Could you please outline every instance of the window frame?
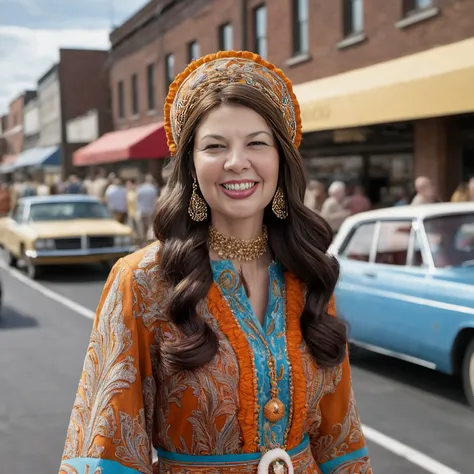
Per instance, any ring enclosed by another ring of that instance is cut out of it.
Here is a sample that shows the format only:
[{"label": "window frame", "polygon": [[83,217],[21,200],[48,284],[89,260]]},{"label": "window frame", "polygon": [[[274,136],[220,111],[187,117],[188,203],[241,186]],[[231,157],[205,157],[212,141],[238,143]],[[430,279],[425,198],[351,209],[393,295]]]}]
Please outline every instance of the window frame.
[{"label": "window frame", "polygon": [[414,14],[416,14],[422,11],[435,7],[434,0],[429,0],[430,4],[426,6],[420,6],[419,3],[422,0],[402,0],[402,9],[403,17],[408,17]]},{"label": "window frame", "polygon": [[[194,60],[199,59],[200,55],[200,47],[199,43],[197,39],[194,40],[189,42],[187,46],[188,54],[188,63],[190,63]],[[194,54],[193,47],[197,48],[196,54],[194,56],[193,52]]]},{"label": "window frame", "polygon": [[[362,264],[370,264],[374,263],[375,253],[374,255],[375,244],[378,240],[379,230],[380,226],[378,220],[373,219],[373,220],[360,221],[353,226],[349,232],[340,246],[337,253],[339,257],[345,260]],[[344,253],[359,228],[360,228],[366,225],[373,225],[374,229],[372,237],[372,241],[370,245],[369,259],[367,262],[353,259],[347,257]]]},{"label": "window frame", "polygon": [[[266,3],[262,3],[253,8],[253,25],[254,47],[254,51],[260,56],[265,59],[267,58],[268,54],[268,12]],[[265,29],[264,36],[259,36],[258,31],[258,16],[260,11],[264,11],[265,19]],[[265,52],[262,52],[260,47],[261,45],[261,41],[263,41],[265,45]]]},{"label": "window frame", "polygon": [[[220,25],[219,24],[218,35],[218,40],[219,50],[223,51],[228,50],[232,50],[233,48],[233,37],[234,35],[233,26],[231,22],[227,22]],[[225,44],[226,40],[226,35],[225,33],[227,28],[229,28],[230,34],[230,41],[231,43],[228,48]]]},{"label": "window frame", "polygon": [[[293,42],[292,46],[293,50],[293,56],[298,56],[308,54],[310,49],[309,38],[309,0],[292,0],[293,26],[292,24],[293,32]],[[305,2],[306,7],[305,18],[301,19],[301,2]],[[302,28],[302,24],[306,24],[306,28]],[[306,43],[306,48],[302,47],[303,43]],[[305,38],[301,37],[305,34]]]},{"label": "window frame", "polygon": [[147,105],[148,111],[156,110],[156,104],[155,81],[155,77],[156,63],[149,63],[146,68],[147,86]]},{"label": "window frame", "polygon": [[124,85],[124,81],[120,79],[117,83],[117,110],[118,118],[120,119],[124,119],[125,117],[125,106]]},{"label": "window frame", "polygon": [[[408,265],[409,257],[410,245],[412,245],[412,234],[414,223],[416,220],[416,218],[411,217],[396,216],[388,218],[383,218],[378,220],[377,237],[374,241],[373,252],[373,259],[372,263],[375,265],[381,265],[398,268],[402,268],[403,267],[408,268],[408,267],[412,268],[412,266]],[[376,261],[378,246],[380,235],[381,228],[383,223],[394,223],[392,222],[400,223],[405,222],[410,224],[410,233],[408,243],[406,260],[404,265],[395,265],[377,262]]]},{"label": "window frame", "polygon": [[[345,38],[362,34],[364,31],[364,0],[343,0],[343,34]],[[362,8],[362,23],[360,29],[356,29],[355,24],[354,18],[355,8],[355,2],[361,2]]]},{"label": "window frame", "polygon": [[[410,235],[409,246],[407,254],[407,261],[406,266],[412,269],[427,269],[429,266],[426,256],[426,248],[423,239],[422,233],[416,220],[413,220]],[[417,238],[418,240],[422,261],[422,265],[414,265],[415,248],[415,243]]]},{"label": "window frame", "polygon": [[[170,86],[174,80],[175,76],[175,55],[172,53],[168,53],[165,57],[165,91],[167,95]],[[170,60],[172,60],[172,71],[170,71]],[[170,76],[170,72],[172,73]]]},{"label": "window frame", "polygon": [[139,113],[139,96],[138,85],[139,87],[138,80],[138,73],[133,73],[131,76],[131,94],[132,98],[131,102],[132,108],[132,116],[137,116]]}]

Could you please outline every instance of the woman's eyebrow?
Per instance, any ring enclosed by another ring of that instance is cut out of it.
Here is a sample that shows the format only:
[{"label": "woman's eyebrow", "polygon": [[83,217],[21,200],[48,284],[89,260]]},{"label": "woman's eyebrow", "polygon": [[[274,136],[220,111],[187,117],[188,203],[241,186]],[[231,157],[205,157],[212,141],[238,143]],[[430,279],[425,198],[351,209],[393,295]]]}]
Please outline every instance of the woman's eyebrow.
[{"label": "woman's eyebrow", "polygon": [[266,131],[262,130],[260,131],[254,132],[247,135],[247,137],[254,137],[260,134],[265,134],[273,138],[271,134]]},{"label": "woman's eyebrow", "polygon": [[207,138],[211,138],[219,140],[224,140],[224,137],[219,135],[209,134],[204,136],[199,140],[203,140]]}]

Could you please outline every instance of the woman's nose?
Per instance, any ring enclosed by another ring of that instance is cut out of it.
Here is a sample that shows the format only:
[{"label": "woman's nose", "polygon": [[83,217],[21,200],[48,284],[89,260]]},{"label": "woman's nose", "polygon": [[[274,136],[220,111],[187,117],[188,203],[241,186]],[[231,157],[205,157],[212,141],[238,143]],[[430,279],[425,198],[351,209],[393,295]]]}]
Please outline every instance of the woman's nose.
[{"label": "woman's nose", "polygon": [[228,156],[228,158],[225,164],[225,170],[231,170],[236,172],[240,172],[250,167],[250,162],[248,157],[247,150],[239,147],[231,150]]}]

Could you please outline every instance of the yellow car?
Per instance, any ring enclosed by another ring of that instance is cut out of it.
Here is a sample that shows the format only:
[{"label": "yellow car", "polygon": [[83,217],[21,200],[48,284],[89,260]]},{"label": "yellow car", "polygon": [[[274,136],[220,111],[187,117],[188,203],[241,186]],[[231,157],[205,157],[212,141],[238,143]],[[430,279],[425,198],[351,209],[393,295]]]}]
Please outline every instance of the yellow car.
[{"label": "yellow car", "polygon": [[46,265],[72,264],[102,262],[109,264],[132,251],[132,229],[112,219],[106,207],[97,199],[84,195],[55,195],[42,197],[27,197],[20,199],[10,216],[0,219],[0,244],[4,249],[10,265],[16,266],[19,260],[23,261],[29,276],[33,279],[37,277],[41,266]]}]

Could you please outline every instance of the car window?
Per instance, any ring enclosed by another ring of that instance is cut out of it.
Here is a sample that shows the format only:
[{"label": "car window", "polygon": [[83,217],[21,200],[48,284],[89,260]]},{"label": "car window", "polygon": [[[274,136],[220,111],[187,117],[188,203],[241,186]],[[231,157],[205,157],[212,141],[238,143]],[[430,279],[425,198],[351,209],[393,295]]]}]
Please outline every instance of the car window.
[{"label": "car window", "polygon": [[469,212],[462,214],[457,214],[441,216],[425,219],[424,225],[429,245],[429,249],[433,258],[434,265],[439,268],[454,266],[474,266],[474,212]]},{"label": "car window", "polygon": [[110,215],[106,208],[103,204],[97,202],[77,201],[72,201],[70,202],[50,202],[38,203],[31,205],[30,211],[29,220],[34,221],[53,221],[60,220],[83,219],[101,219],[110,218]]},{"label": "car window", "polygon": [[382,221],[380,224],[380,228],[375,259],[376,263],[392,265],[406,265],[412,224],[411,221]]},{"label": "car window", "polygon": [[18,204],[15,208],[13,212],[12,217],[14,220],[18,222],[22,222],[25,208],[24,204]]},{"label": "car window", "polygon": [[375,223],[369,223],[360,225],[356,228],[340,255],[351,260],[355,260],[365,262],[369,262],[373,238],[375,230]]}]

